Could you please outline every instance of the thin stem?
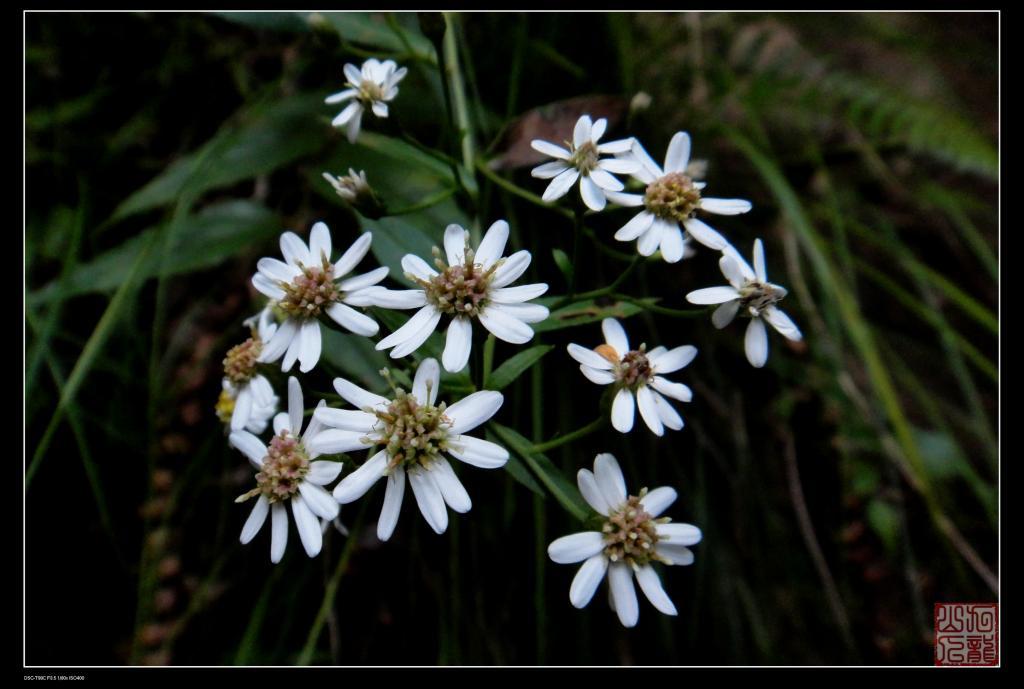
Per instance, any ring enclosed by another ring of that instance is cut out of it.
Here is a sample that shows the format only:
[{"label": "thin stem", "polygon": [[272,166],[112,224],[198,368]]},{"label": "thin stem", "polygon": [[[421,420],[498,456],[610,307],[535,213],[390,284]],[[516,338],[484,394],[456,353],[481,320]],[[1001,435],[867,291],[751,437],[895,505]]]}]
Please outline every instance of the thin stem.
[{"label": "thin stem", "polygon": [[707,313],[707,309],[697,309],[683,310],[664,307],[627,295],[619,293],[614,293],[609,296],[615,299],[628,302],[638,306],[647,311],[677,318],[693,318],[700,317]]},{"label": "thin stem", "polygon": [[598,430],[603,427],[606,421],[605,417],[601,416],[585,426],[564,435],[545,442],[536,444],[531,448],[534,453],[542,453],[554,448],[558,447],[590,434]]},{"label": "thin stem", "polygon": [[572,217],[572,212],[560,206],[546,202],[539,196],[528,191],[508,180],[502,177],[488,167],[486,163],[482,160],[478,160],[475,168],[489,180],[504,190],[537,206],[554,212],[567,218]]},{"label": "thin stem", "polygon": [[456,188],[447,188],[440,192],[421,201],[397,210],[387,210],[387,216],[398,216],[420,211],[438,204],[449,198],[457,192]]},{"label": "thin stem", "polygon": [[580,237],[582,233],[583,223],[583,208],[577,205],[574,210],[573,249],[571,266],[572,270],[570,277],[569,289],[567,298],[571,299],[576,291],[579,257]]},{"label": "thin stem", "polygon": [[632,273],[643,260],[643,256],[637,255],[626,268],[612,283],[605,287],[577,294],[575,296],[567,295],[558,301],[551,305],[550,309],[553,311],[564,306],[586,300],[598,298],[612,294]]}]

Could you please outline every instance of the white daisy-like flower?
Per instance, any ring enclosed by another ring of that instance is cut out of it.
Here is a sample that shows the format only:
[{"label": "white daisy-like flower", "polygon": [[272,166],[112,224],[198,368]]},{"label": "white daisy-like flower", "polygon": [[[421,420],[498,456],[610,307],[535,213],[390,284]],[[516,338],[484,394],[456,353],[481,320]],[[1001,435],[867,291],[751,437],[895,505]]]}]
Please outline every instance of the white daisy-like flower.
[{"label": "white daisy-like flower", "polygon": [[630,138],[598,144],[607,127],[607,121],[604,117],[593,123],[589,115],[582,115],[575,125],[572,142],[565,142],[568,149],[544,140],[532,140],[531,145],[535,150],[556,159],[532,169],[532,177],[552,180],[542,195],[544,201],[551,202],[565,195],[579,179],[580,194],[587,207],[595,211],[601,211],[606,205],[606,192],[621,192],[625,185],[611,174],[634,174],[639,168],[639,162],[623,158],[600,158],[601,154],[627,153],[631,149],[634,140]]},{"label": "white daisy-like flower", "polygon": [[378,118],[388,118],[388,103],[398,95],[398,84],[408,72],[405,67],[399,68],[393,60],[380,61],[372,58],[364,62],[361,69],[352,64],[345,64],[344,73],[347,80],[345,89],[329,96],[324,100],[328,105],[351,101],[332,121],[334,127],[346,127],[347,139],[354,144],[358,136],[364,111],[369,109]]},{"label": "white daisy-like flower", "polygon": [[386,541],[392,535],[400,513],[407,477],[420,511],[431,528],[439,534],[446,530],[448,523],[446,504],[458,513],[468,512],[473,504],[448,460],[449,456],[476,467],[490,469],[501,468],[509,458],[507,450],[497,444],[464,434],[489,420],[503,404],[503,395],[495,391],[478,391],[449,406],[436,403],[441,372],[436,359],[429,358],[422,361],[416,372],[411,393],[395,386],[392,400],[372,393],[342,378],[335,378],[334,386],[340,396],[358,409],[348,410],[323,407],[316,410],[313,418],[331,429],[322,431],[310,443],[318,452],[331,453],[376,448],[364,464],[340,481],[332,494],[339,503],[348,504],[360,498],[380,479],[387,477],[387,485],[377,529],[379,540]]},{"label": "white daisy-like flower", "polygon": [[506,258],[502,258],[509,233],[507,221],[499,220],[492,224],[475,251],[469,246],[469,233],[457,224],[448,225],[444,235],[445,261],[439,248],[434,248],[436,270],[415,254],[403,256],[402,265],[407,277],[420,285],[416,290],[387,290],[381,287],[367,290],[365,297],[376,305],[391,308],[420,308],[409,321],[375,345],[378,350],[393,348],[389,356],[397,358],[411,354],[430,336],[443,316],[450,316],[442,362],[448,372],[458,372],[466,366],[471,351],[473,318],[501,340],[514,344],[524,344],[534,337],[534,331],[528,324],[542,321],[550,315],[547,307],[527,302],[544,294],[549,287],[545,282],[508,287],[525,272],[531,261],[530,251],[522,250]]},{"label": "white daisy-like flower", "polygon": [[266,377],[257,372],[258,358],[264,346],[275,334],[277,327],[269,307],[243,322],[251,328],[251,337],[244,342],[229,349],[223,361],[224,373],[221,395],[217,404],[217,413],[223,422],[228,423],[231,431],[246,429],[259,434],[266,428],[267,422],[276,412],[278,399]]},{"label": "white daisy-like flower", "polygon": [[721,304],[712,314],[712,321],[716,328],[722,329],[732,322],[737,313],[750,317],[745,336],[745,351],[748,361],[755,367],[763,367],[767,361],[768,343],[765,320],[786,338],[795,341],[802,340],[802,333],[789,316],[775,305],[787,295],[786,288],[767,282],[764,252],[761,240],[756,238],[754,245],[754,269],[750,266],[734,247],[726,245],[719,261],[720,269],[729,282],[729,286],[705,288],[690,292],[686,297],[690,303],[702,305]]},{"label": "white daisy-like flower", "polygon": [[297,359],[300,363],[300,371],[309,372],[319,360],[322,345],[319,316],[323,313],[348,330],[359,335],[372,336],[378,332],[379,326],[374,320],[349,306],[369,306],[363,290],[378,283],[388,275],[388,268],[383,267],[338,281],[353,270],[371,248],[372,236],[368,231],[361,235],[336,263],[329,262],[332,250],[330,233],[326,224],[319,222],[313,226],[308,247],[295,233],[286,232],[280,236],[280,247],[285,261],[267,257],[260,259],[252,282],[256,289],[274,301],[287,317],[274,334],[263,346],[258,361],[266,363],[275,361],[283,356],[282,371],[289,371]]},{"label": "white daisy-like flower", "polygon": [[[665,261],[673,264],[685,257],[687,236],[714,250],[721,250],[729,243],[718,232],[696,217],[697,210],[722,215],[734,215],[748,212],[752,208],[749,201],[740,199],[705,198],[700,195],[706,184],[694,180],[688,172],[691,142],[687,132],[677,132],[670,142],[664,163],[664,169],[658,166],[639,142],[635,142],[629,154],[640,165],[633,176],[648,185],[644,194],[608,193],[608,199],[620,205],[635,207],[644,206],[644,210],[619,229],[614,236],[619,241],[637,241],[637,248],[640,255],[649,256],[659,249]],[[685,237],[681,228],[685,228]]]},{"label": "white daisy-like flower", "polygon": [[635,412],[637,405],[644,421],[652,432],[659,436],[664,435],[664,429],[679,430],[685,425],[681,417],[665,398],[666,396],[684,402],[692,401],[692,392],[688,386],[665,379],[663,375],[675,372],[687,366],[697,354],[696,346],[686,345],[669,350],[661,345],[647,352],[644,343],[637,349],[631,349],[626,333],[620,323],[611,317],[601,321],[605,342],[594,349],[588,349],[574,343],[568,345],[568,352],[580,365],[581,372],[592,382],[602,385],[615,385],[618,389],[612,404],[611,419],[614,429],[626,434],[633,428]]},{"label": "white daisy-like flower", "polygon": [[[282,412],[274,418],[275,435],[268,447],[254,435],[244,430],[231,433],[229,443],[244,454],[258,471],[256,475],[257,487],[235,500],[241,502],[257,496],[257,501],[243,527],[240,538],[242,544],[248,544],[261,529],[269,513],[272,521],[271,562],[278,563],[283,556],[288,538],[288,517],[285,503],[289,503],[302,544],[308,556],[313,557],[320,552],[322,544],[321,519],[332,520],[338,516],[340,506],[323,487],[333,481],[340,473],[342,463],[325,460],[313,461],[321,454],[313,446],[313,441],[321,431],[322,426],[314,416],[303,434],[302,429],[304,412],[303,395],[298,380],[291,376],[288,381],[288,413]],[[318,408],[326,408],[323,400]]]},{"label": "white daisy-like flower", "polygon": [[672,487],[660,487],[648,492],[645,487],[636,495],[628,495],[623,474],[614,456],[605,452],[596,456],[593,473],[583,468],[577,473],[578,486],[584,498],[605,520],[601,530],[577,533],[557,539],[548,546],[549,557],[559,565],[583,562],[570,587],[570,603],[577,608],[586,607],[606,574],[609,585],[609,601],[624,626],[633,628],[639,619],[638,602],[633,582],[634,575],[642,591],[655,608],[666,615],[677,615],[677,610],[662,586],[652,563],[657,560],[667,565],[691,565],[695,558],[689,547],[702,539],[701,529],[689,524],[670,523],[670,518],[658,518],[676,499],[677,493]]}]

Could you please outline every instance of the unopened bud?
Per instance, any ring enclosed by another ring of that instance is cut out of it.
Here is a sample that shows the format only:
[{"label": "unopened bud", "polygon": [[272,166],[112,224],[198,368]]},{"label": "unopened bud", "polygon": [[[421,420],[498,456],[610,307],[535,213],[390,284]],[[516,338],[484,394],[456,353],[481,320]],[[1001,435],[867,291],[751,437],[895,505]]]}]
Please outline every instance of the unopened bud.
[{"label": "unopened bud", "polygon": [[366,217],[372,219],[378,219],[386,214],[384,205],[369,184],[364,170],[357,172],[350,167],[348,176],[336,176],[324,171],[323,176],[331,185],[340,198],[344,200]]}]

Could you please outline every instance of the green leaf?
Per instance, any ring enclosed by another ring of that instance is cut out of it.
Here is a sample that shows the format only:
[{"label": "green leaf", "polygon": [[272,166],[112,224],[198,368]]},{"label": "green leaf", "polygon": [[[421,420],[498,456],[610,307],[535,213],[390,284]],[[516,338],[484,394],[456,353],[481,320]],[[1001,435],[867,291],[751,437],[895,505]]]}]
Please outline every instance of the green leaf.
[{"label": "green leaf", "polygon": [[[240,112],[238,126],[224,129],[197,151],[178,159],[167,170],[130,196],[115,211],[111,219],[117,220],[139,212],[162,206],[176,200],[188,179],[197,197],[208,190],[226,186],[267,173],[323,148],[330,134],[330,126],[319,126],[317,117],[324,114],[323,94],[306,94],[283,98],[266,105],[259,105]],[[214,149],[220,152],[204,160],[203,151]],[[200,161],[205,165],[201,177],[194,176]]]},{"label": "green leaf", "polygon": [[874,499],[869,502],[866,511],[866,518],[869,525],[882,541],[888,551],[891,553],[897,548],[900,530],[900,522],[897,510],[889,503],[879,499]]},{"label": "green leaf", "polygon": [[[608,317],[622,319],[643,311],[643,306],[629,302],[603,299],[582,301],[567,306],[552,312],[547,319],[539,323],[533,324],[534,332],[544,332],[583,325],[601,320]],[[557,301],[557,296],[536,300],[536,302],[548,305]],[[655,298],[639,300],[653,305],[658,299]]]},{"label": "green leaf", "polygon": [[[251,245],[260,243],[279,232],[281,223],[278,216],[257,203],[245,200],[232,200],[209,206],[198,213],[184,218],[168,254],[162,258],[154,252],[146,256],[137,276],[143,281],[156,276],[164,260],[165,275],[182,274],[213,267],[244,252]],[[119,287],[126,279],[136,259],[151,242],[159,228],[151,228],[133,237],[89,262],[79,265],[67,279],[59,294],[65,298],[81,294],[110,291]],[[29,297],[35,303],[44,303],[58,294],[57,282],[52,282]]]},{"label": "green leaf", "polygon": [[528,370],[554,347],[550,345],[538,345],[518,353],[501,364],[487,379],[484,384],[485,388],[493,390],[502,390],[517,379],[521,375]]},{"label": "green leaf", "polygon": [[298,12],[242,12],[220,11],[213,14],[229,21],[256,29],[265,29],[295,32],[302,32],[309,31],[311,27],[304,13]]},{"label": "green leaf", "polygon": [[571,283],[573,271],[574,270],[570,260],[566,252],[561,249],[555,248],[552,252],[553,259],[556,265],[563,274],[566,279],[567,283]]},{"label": "green leaf", "polygon": [[417,59],[436,64],[435,50],[429,40],[419,32],[403,27],[392,28],[380,13],[350,12],[320,12],[307,14],[308,21],[313,25],[329,27],[335,30],[342,39],[355,44],[376,48],[391,52],[405,52],[407,42]]},{"label": "green leaf", "polygon": [[542,454],[533,452],[531,442],[512,429],[492,422],[490,426],[504,443],[521,457],[536,475],[537,478],[566,510],[581,521],[586,520],[593,511],[583,499],[577,488],[567,480],[548,458]]},{"label": "green leaf", "polygon": [[359,335],[343,333],[328,327],[321,327],[323,340],[322,361],[333,371],[339,372],[342,376],[366,389],[380,393],[385,391],[386,385],[379,372],[383,368],[390,365],[387,353],[374,349],[374,342],[370,339]]}]

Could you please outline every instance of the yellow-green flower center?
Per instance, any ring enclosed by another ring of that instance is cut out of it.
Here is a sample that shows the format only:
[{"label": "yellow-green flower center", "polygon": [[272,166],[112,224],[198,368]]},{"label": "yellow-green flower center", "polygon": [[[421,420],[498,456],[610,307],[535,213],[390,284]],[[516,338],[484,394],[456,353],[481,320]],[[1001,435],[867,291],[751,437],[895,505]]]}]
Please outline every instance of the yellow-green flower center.
[{"label": "yellow-green flower center", "polygon": [[658,540],[656,527],[658,523],[665,523],[667,519],[656,520],[645,510],[641,501],[647,493],[647,488],[641,490],[639,496],[629,496],[624,503],[609,514],[602,528],[603,537],[605,544],[604,553],[612,563],[624,561],[632,565],[643,566],[656,559],[660,559],[655,552],[654,547]]},{"label": "yellow-green flower center", "polygon": [[571,155],[569,163],[576,168],[583,174],[587,174],[598,166],[599,158],[599,152],[597,147],[592,140],[588,140],[579,147],[575,148],[570,144]]},{"label": "yellow-green flower center", "polygon": [[281,502],[292,498],[298,491],[310,468],[310,460],[301,440],[292,436],[288,430],[284,430],[271,440],[268,449],[268,454],[256,476],[257,487],[237,499],[237,503],[258,495],[263,495],[272,503]]},{"label": "yellow-green flower center", "polygon": [[491,283],[495,272],[502,261],[497,261],[485,270],[481,264],[475,262],[474,251],[466,245],[463,263],[450,266],[442,259],[439,248],[434,247],[435,263],[440,273],[426,281],[410,275],[424,290],[428,302],[436,307],[440,312],[455,316],[462,315],[477,316],[488,303]]},{"label": "yellow-green flower center", "polygon": [[660,218],[672,221],[681,222],[693,216],[699,206],[700,198],[700,191],[696,187],[692,178],[680,172],[672,172],[658,179],[648,185],[644,199],[644,204],[647,210]]},{"label": "yellow-green flower center", "polygon": [[384,426],[379,438],[386,446],[389,468],[401,466],[409,468],[415,465],[427,467],[447,449],[448,430],[452,422],[443,414],[447,406],[443,403],[438,406],[420,403],[414,396],[397,387],[395,397],[385,410],[373,412]]}]

